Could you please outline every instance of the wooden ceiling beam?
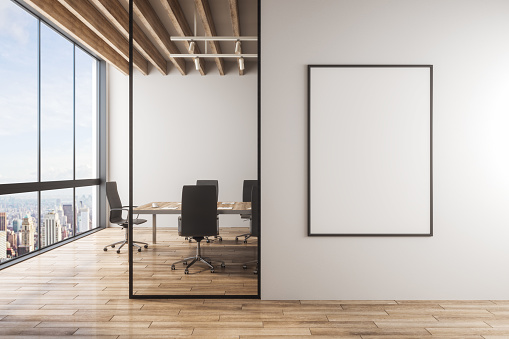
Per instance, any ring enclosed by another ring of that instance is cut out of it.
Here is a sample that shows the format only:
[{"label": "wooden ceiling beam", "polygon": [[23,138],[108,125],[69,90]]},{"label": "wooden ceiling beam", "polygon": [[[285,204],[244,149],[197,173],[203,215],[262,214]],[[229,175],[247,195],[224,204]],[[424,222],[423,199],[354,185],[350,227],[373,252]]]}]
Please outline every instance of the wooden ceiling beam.
[{"label": "wooden ceiling beam", "polygon": [[133,0],[134,13],[139,18],[162,49],[167,53],[170,60],[180,72],[182,75],[186,75],[185,62],[182,58],[172,58],[170,54],[180,54],[180,52],[174,43],[171,39],[169,34],[151,5],[148,0]]},{"label": "wooden ceiling beam", "polygon": [[[195,0],[196,9],[198,13],[201,18],[206,35],[211,36],[217,36],[208,0]],[[218,41],[209,41],[209,44],[213,53],[216,54],[222,54],[221,50],[220,45]],[[224,75],[224,60],[221,58],[215,58],[216,64],[219,70],[220,75]]]},{"label": "wooden ceiling beam", "polygon": [[129,75],[129,66],[127,61],[116,51],[88,27],[80,21],[67,9],[56,0],[24,0],[25,3],[30,6],[43,15],[49,20],[95,53],[118,69],[123,73]]},{"label": "wooden ceiling beam", "polygon": [[[184,15],[181,7],[178,0],[160,0],[167,13],[173,25],[177,31],[179,35],[184,36],[192,36],[193,33]],[[200,65],[199,71],[201,75],[205,75],[205,60],[202,58],[199,59]],[[199,54],[201,53],[200,49],[195,42],[194,53]],[[190,46],[190,42],[186,41],[185,43],[188,51]]]},{"label": "wooden ceiling beam", "polygon": [[[238,0],[229,0],[230,10],[232,25],[233,35],[236,36],[240,36],[240,24],[239,11]],[[244,75],[244,70],[240,68],[240,64],[237,61],[239,71],[239,75]],[[240,44],[240,48],[236,51],[237,55],[242,53],[242,47]]]},{"label": "wooden ceiling beam", "polygon": [[[60,4],[67,8],[72,13],[84,24],[100,37],[128,61],[129,61],[129,41],[119,32],[116,29],[88,0],[58,0]],[[134,65],[143,75],[148,75],[148,62],[137,50],[133,50],[133,57]]]},{"label": "wooden ceiling beam", "polygon": [[[129,14],[120,3],[118,0],[89,0],[116,28],[121,33],[128,39],[129,34]],[[167,62],[163,55],[158,50],[137,24],[134,21],[133,30],[133,38],[135,47],[139,50],[142,55],[153,64],[154,67],[164,75],[168,75]]]}]

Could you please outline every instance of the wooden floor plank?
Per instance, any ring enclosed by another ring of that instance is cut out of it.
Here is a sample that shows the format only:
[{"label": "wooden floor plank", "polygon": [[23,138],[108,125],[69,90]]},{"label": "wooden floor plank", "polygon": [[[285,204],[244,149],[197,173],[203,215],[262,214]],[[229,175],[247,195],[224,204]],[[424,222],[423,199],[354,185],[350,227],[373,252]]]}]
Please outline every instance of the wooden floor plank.
[{"label": "wooden floor plank", "polygon": [[[56,336],[52,334],[46,335],[14,335],[16,336],[10,335],[1,335],[0,333],[0,339],[14,339],[12,338],[21,339],[56,339],[54,338],[63,339],[77,339],[77,337],[76,336],[68,335],[58,335],[58,337],[54,337]],[[79,336],[78,339],[117,339],[118,335],[111,335],[109,336]]]},{"label": "wooden floor plank", "polygon": [[[0,338],[79,338],[120,339],[136,337],[148,338],[210,339],[214,338],[257,339],[349,338],[362,339],[400,338],[411,339],[423,338],[440,339],[496,339],[509,337],[509,300],[491,300],[290,300],[172,299],[128,299],[128,269],[126,253],[103,252],[103,246],[123,236],[117,229],[108,229],[94,234],[0,271]],[[158,232],[162,242],[135,255],[135,290],[136,294],[153,293],[210,293],[224,294],[245,292],[257,294],[257,276],[241,267],[242,261],[255,256],[254,245],[234,244],[234,235],[244,233],[245,227],[226,230],[224,243],[204,244],[204,254],[225,260],[227,267],[213,274],[203,268],[194,268],[189,275],[183,274],[183,266],[172,272],[169,268],[174,259],[194,253],[196,245],[182,240],[174,230],[164,229]],[[150,229],[136,229],[136,239],[150,242],[151,234]]]}]

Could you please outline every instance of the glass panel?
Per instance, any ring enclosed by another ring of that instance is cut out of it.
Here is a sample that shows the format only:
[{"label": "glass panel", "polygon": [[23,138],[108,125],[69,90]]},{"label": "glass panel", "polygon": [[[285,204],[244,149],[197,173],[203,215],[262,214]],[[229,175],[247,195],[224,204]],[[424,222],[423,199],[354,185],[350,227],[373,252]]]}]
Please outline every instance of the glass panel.
[{"label": "glass panel", "polygon": [[98,186],[92,186],[90,187],[82,187],[76,188],[76,192],[75,203],[77,213],[76,224],[76,234],[82,233],[95,228],[98,226],[97,219],[97,198]]},{"label": "glass panel", "polygon": [[37,212],[38,208],[38,197],[37,192],[24,193],[0,196],[0,263],[8,260],[31,252],[39,248]]},{"label": "glass panel", "polygon": [[73,236],[73,223],[74,214],[72,213],[73,195],[73,188],[65,189],[46,191],[41,192],[41,219],[40,234],[41,248],[48,246]]},{"label": "glass panel", "polygon": [[79,48],[75,47],[75,123],[76,157],[76,179],[97,178],[97,127],[97,60]]},{"label": "glass panel", "polygon": [[0,120],[0,153],[2,157],[0,164],[0,184],[37,181],[37,86],[38,20],[20,7],[10,1],[1,1],[0,6],[0,105],[1,109]]},{"label": "glass panel", "polygon": [[41,24],[41,180],[45,181],[73,179],[73,44],[45,24]]}]

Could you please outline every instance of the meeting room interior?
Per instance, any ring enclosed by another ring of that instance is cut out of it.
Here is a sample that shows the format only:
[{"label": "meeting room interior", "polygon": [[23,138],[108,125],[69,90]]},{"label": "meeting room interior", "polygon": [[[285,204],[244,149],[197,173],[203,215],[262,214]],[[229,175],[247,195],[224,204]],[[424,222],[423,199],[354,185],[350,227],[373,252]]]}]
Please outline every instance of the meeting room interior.
[{"label": "meeting room interior", "polygon": [[0,0],[0,233],[0,337],[47,338],[279,338],[438,338],[491,339],[509,336],[509,275],[503,268],[508,255],[509,205],[509,65],[509,4],[504,0],[361,0]]}]

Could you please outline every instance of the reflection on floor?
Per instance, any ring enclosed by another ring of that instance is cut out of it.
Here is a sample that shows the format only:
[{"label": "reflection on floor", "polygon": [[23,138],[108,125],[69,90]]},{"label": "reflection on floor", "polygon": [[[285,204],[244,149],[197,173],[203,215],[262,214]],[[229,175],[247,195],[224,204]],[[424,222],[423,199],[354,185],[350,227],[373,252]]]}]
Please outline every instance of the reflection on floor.
[{"label": "reflection on floor", "polygon": [[[256,265],[252,262],[244,270],[243,263],[257,259],[257,238],[252,238],[245,244],[242,237],[237,243],[234,237],[248,232],[248,228],[242,227],[220,228],[221,241],[202,242],[202,255],[211,259],[215,269],[213,274],[203,263],[195,263],[189,270],[189,274],[184,274],[185,265],[177,264],[175,270],[171,270],[171,265],[176,261],[195,255],[197,245],[194,241],[190,243],[178,235],[176,229],[160,228],[157,232],[157,245],[151,243],[152,236],[151,229],[135,228],[134,240],[148,242],[150,247],[134,254],[134,286],[135,294],[148,295],[179,295],[183,294],[206,295],[257,295],[258,277],[254,272]],[[113,256],[118,256],[114,250],[110,250],[104,255]],[[122,249],[120,256],[126,256],[126,250]],[[221,260],[225,262],[226,267],[222,268],[220,264]]]},{"label": "reflection on floor", "polygon": [[[409,300],[330,300],[326,301],[306,300],[266,300],[244,299],[235,300],[215,299],[180,300],[128,299],[127,252],[118,255],[113,251],[103,252],[104,245],[122,237],[122,230],[109,229],[94,234],[0,271],[0,337],[17,336],[24,338],[75,338],[116,339],[141,338],[222,338],[240,339],[279,338],[355,338],[359,339],[394,338],[458,338],[465,339],[509,338],[509,301]],[[205,271],[194,276],[212,275]]]}]

